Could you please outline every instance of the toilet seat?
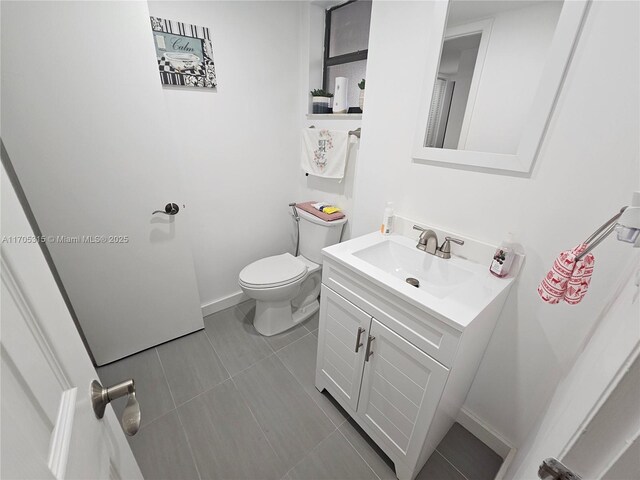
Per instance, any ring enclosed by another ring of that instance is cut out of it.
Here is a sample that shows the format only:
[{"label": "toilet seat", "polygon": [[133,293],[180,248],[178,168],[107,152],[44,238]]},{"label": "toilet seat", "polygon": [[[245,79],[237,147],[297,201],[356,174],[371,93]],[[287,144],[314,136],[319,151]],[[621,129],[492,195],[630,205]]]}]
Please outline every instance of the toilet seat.
[{"label": "toilet seat", "polygon": [[240,284],[249,288],[258,289],[264,289],[277,287],[293,283],[302,278],[307,274],[308,266],[303,262],[289,253],[267,257],[256,261],[246,266],[239,274],[239,280]]}]

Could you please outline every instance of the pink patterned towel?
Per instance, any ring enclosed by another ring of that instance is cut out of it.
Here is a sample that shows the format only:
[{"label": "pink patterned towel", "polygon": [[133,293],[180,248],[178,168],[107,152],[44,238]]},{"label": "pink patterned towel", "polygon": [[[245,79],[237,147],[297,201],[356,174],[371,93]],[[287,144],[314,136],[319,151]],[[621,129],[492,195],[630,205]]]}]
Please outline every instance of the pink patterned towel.
[{"label": "pink patterned towel", "polygon": [[345,214],[342,212],[337,212],[330,214],[325,213],[318,210],[311,205],[318,202],[314,201],[310,201],[308,202],[300,203],[295,206],[301,209],[316,216],[321,219],[327,221],[332,221],[340,219],[345,217]]},{"label": "pink patterned towel", "polygon": [[594,256],[590,253],[579,260],[575,258],[588,247],[586,244],[581,244],[569,251],[562,252],[555,261],[553,267],[547,274],[540,284],[537,289],[538,293],[543,301],[552,304],[556,304],[563,300],[567,303],[572,304],[577,304],[582,300],[588,289],[593,271],[594,265]]}]

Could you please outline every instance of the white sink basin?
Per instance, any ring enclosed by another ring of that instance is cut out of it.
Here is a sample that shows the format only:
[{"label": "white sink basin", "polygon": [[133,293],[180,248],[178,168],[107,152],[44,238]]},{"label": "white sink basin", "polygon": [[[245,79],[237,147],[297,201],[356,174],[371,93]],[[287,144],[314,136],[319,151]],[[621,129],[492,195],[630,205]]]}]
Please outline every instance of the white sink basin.
[{"label": "white sink basin", "polygon": [[449,260],[445,260],[417,249],[413,246],[407,246],[391,240],[386,240],[360,250],[354,251],[353,255],[403,281],[410,277],[419,280],[419,288],[427,291],[438,298],[443,298],[454,291],[462,284],[472,278],[474,273],[459,266]]},{"label": "white sink basin", "polygon": [[[416,249],[416,240],[398,235],[384,236],[376,232],[325,248],[322,255],[329,264],[323,271],[331,269],[331,262],[336,262],[356,275],[387,292],[399,297],[425,312],[435,316],[456,329],[463,330],[476,318],[500,297],[507,292],[514,277],[498,278],[490,274],[488,266],[492,250],[490,246],[486,254],[487,263],[477,263],[454,255],[449,259],[443,259]],[[416,278],[420,284],[418,289],[406,282],[407,277]]]}]

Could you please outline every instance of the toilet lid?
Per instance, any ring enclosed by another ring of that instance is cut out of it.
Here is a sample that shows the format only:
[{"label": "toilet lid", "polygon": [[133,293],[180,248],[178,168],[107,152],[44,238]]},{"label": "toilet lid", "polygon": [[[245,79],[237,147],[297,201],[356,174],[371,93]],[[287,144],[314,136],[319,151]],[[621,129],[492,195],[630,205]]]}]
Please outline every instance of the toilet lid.
[{"label": "toilet lid", "polygon": [[248,265],[240,272],[239,277],[240,282],[246,285],[261,288],[265,288],[274,287],[290,283],[304,276],[307,271],[307,267],[305,263],[288,253],[267,257],[256,261]]}]

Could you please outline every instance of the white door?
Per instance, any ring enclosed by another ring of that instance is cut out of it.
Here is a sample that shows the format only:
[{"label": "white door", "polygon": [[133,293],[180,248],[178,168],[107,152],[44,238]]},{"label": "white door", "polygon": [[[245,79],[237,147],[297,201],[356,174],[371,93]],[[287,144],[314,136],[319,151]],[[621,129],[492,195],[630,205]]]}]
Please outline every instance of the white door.
[{"label": "white door", "polygon": [[561,457],[563,463],[581,475],[583,479],[600,478],[615,480],[640,479],[640,358],[636,358],[632,365],[604,402],[568,451]]},{"label": "white door", "polygon": [[[180,139],[172,139],[156,60],[147,2],[1,2],[1,97],[2,139],[43,236],[62,237],[47,245],[98,366],[204,327],[198,290],[186,229],[188,209],[183,208],[180,186]],[[177,203],[181,209],[176,216],[151,213],[156,210],[163,210],[168,203]],[[82,237],[97,237],[97,243],[82,241]]]},{"label": "white door", "polygon": [[1,358],[1,462],[0,477],[4,479],[142,479],[141,473],[110,405],[101,421],[93,413],[89,394],[91,381],[98,378],[38,244],[34,243],[13,243],[11,239],[32,237],[33,233],[3,169],[1,184],[2,191],[1,300],[0,352]]},{"label": "white door", "polygon": [[[559,473],[564,474],[567,480],[574,480],[567,474],[572,474],[584,480],[598,479],[611,480],[631,480],[640,479],[640,358],[636,357],[632,366],[626,371],[613,390],[607,393],[606,398],[584,425],[574,433],[572,443],[552,458],[541,459],[540,477],[550,480],[555,480]],[[556,457],[561,459],[557,464]]]},{"label": "white door", "polygon": [[374,318],[371,324],[370,335],[367,342],[365,365],[358,409],[358,414],[381,439],[401,457],[406,457],[416,462],[423,442],[410,442],[413,437],[424,438],[441,396],[448,374],[447,368],[383,325]]},{"label": "white door", "polygon": [[316,383],[320,385],[332,384],[331,393],[340,397],[355,411],[357,407],[364,362],[364,353],[371,317],[366,313],[322,284],[318,350],[318,370],[325,378]]},{"label": "white door", "polygon": [[548,458],[559,459],[569,470],[583,479],[627,480],[640,479],[640,252],[630,250],[630,257],[625,272],[621,272],[619,285],[611,299],[604,303],[599,322],[589,341],[571,369],[556,390],[547,410],[536,427],[520,462],[517,457],[505,478],[533,479],[538,477],[539,466]]}]

